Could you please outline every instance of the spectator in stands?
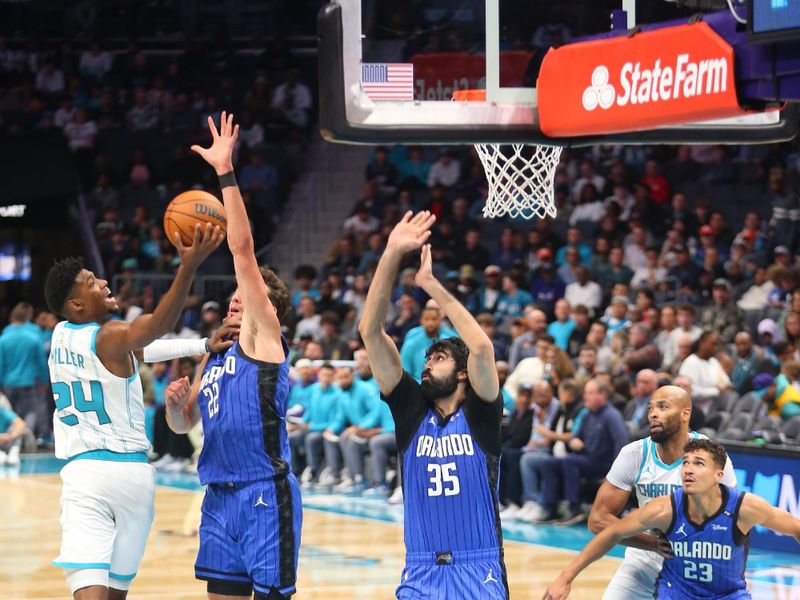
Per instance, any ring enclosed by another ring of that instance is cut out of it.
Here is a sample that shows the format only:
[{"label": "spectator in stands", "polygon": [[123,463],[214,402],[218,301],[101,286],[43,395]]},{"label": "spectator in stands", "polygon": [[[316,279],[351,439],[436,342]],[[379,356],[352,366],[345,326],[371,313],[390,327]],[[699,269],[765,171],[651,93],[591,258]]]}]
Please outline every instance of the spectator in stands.
[{"label": "spectator in stands", "polygon": [[509,353],[509,364],[511,369],[514,370],[519,362],[525,358],[537,356],[537,342],[542,336],[546,334],[547,324],[546,316],[544,312],[535,308],[526,308],[525,315],[526,324],[528,328],[526,332],[515,339],[512,344]]},{"label": "spectator in stands", "polygon": [[557,275],[556,269],[552,259],[552,250],[549,248],[541,248],[537,253],[541,261],[538,271],[538,275],[533,282],[531,288],[532,295],[536,304],[549,312],[553,312],[556,301],[565,296],[566,285]]},{"label": "spectator in stands", "polygon": [[296,312],[299,308],[300,302],[304,297],[308,297],[315,301],[318,296],[318,290],[312,285],[317,275],[316,269],[311,265],[300,265],[295,269],[294,276],[297,288],[293,293],[291,298],[291,302]]},{"label": "spectator in stands", "polygon": [[285,75],[284,82],[275,88],[272,98],[272,107],[281,110],[298,110],[303,112],[304,114],[310,111],[313,105],[313,99],[309,88],[299,80],[299,75],[298,71],[294,69],[289,69]]},{"label": "spectator in stands", "polygon": [[301,480],[306,488],[319,482],[319,478],[322,472],[322,458],[324,442],[324,433],[337,416],[343,401],[343,393],[339,388],[333,385],[335,374],[335,369],[327,363],[321,366],[318,372],[318,382],[312,385],[308,395],[306,408],[300,424],[288,424],[289,440],[292,449],[293,469],[297,474],[301,469],[300,459],[304,450],[308,465],[302,473]]},{"label": "spectator in stands", "polygon": [[582,241],[582,234],[580,229],[576,227],[570,227],[567,231],[567,244],[560,247],[556,254],[555,264],[560,267],[565,261],[568,248],[573,247],[577,248],[583,265],[588,266],[591,260],[592,255],[592,251],[591,247]]},{"label": "spectator in stands", "polygon": [[321,318],[317,311],[315,301],[309,296],[303,296],[299,302],[299,313],[300,319],[297,323],[295,329],[295,339],[298,339],[305,335],[310,335],[313,339],[317,340],[321,337],[322,331],[320,320]]},{"label": "spectator in stands", "polygon": [[381,194],[387,195],[392,193],[395,189],[397,176],[397,171],[395,167],[389,160],[387,148],[383,146],[379,146],[375,148],[372,158],[368,164],[366,170],[366,180],[373,183],[377,187]]},{"label": "spectator in stands", "polygon": [[[612,406],[607,403],[612,389],[603,380],[595,378],[586,384],[584,390],[584,404],[588,411],[567,445],[573,453],[563,457],[550,457],[541,465],[542,479],[542,515],[536,522],[569,525],[583,521],[587,515],[581,510],[581,480],[586,479],[596,480],[603,477],[621,448],[628,442],[626,427],[622,415]],[[563,499],[568,502],[568,507],[562,516],[556,512],[558,502]]]},{"label": "spectator in stands", "polygon": [[591,326],[588,307],[582,305],[577,305],[572,309],[571,320],[574,325],[567,342],[567,353],[573,358],[577,357],[581,347],[586,342]]},{"label": "spectator in stands", "polygon": [[[362,432],[361,436],[368,438],[374,476],[373,487],[365,492],[364,496],[375,496],[384,497],[388,496],[391,490],[387,477],[390,457],[397,455],[397,446],[395,434],[395,423],[390,410],[388,404],[378,399],[380,421],[376,429],[380,428],[374,435],[370,436],[371,431]],[[399,477],[397,489],[403,490],[399,485]],[[402,491],[397,493],[398,497],[402,495]]]},{"label": "spectator in stands", "polygon": [[149,103],[147,97],[146,91],[142,88],[137,88],[134,93],[134,101],[133,105],[126,114],[126,123],[129,129],[134,132],[145,131],[155,129],[159,123],[159,112],[157,106]]},{"label": "spectator in stands", "polygon": [[423,188],[427,186],[428,176],[431,166],[429,162],[424,160],[421,147],[411,147],[408,152],[408,159],[398,167],[398,175],[397,177],[399,185],[414,189]]},{"label": "spectator in stands", "polygon": [[496,328],[496,322],[493,316],[488,313],[481,313],[476,316],[476,320],[492,342],[494,349],[496,361],[505,361],[508,349],[504,336],[497,335]]},{"label": "spectator in stands", "polygon": [[629,346],[624,352],[623,357],[624,363],[628,373],[634,374],[639,372],[643,369],[649,369],[654,371],[660,367],[662,363],[662,357],[656,346],[652,340],[652,328],[643,323],[634,323],[629,330]]},{"label": "spectator in stands", "polygon": [[[654,240],[642,226],[635,225],[631,227],[631,233],[626,236],[623,245],[624,265],[628,267],[633,273],[633,277],[641,269],[647,269],[648,265],[647,252],[649,245]],[[632,287],[637,287],[634,283]]]},{"label": "spectator in stands", "polygon": [[65,86],[64,74],[51,59],[43,64],[36,77],[36,90],[45,94],[50,95],[60,94],[64,92]]},{"label": "spectator in stands", "polygon": [[257,149],[250,152],[249,163],[242,168],[239,180],[240,187],[246,191],[259,191],[272,192],[277,186],[279,181],[277,172],[274,166],[264,161],[263,150]]},{"label": "spectator in stands", "polygon": [[64,128],[64,134],[67,139],[69,148],[74,152],[86,151],[94,148],[97,131],[96,123],[90,119],[86,111],[78,108],[74,113],[72,121],[67,124]]},{"label": "spectator in stands", "polygon": [[611,338],[618,332],[625,331],[630,327],[631,323],[627,316],[628,310],[628,300],[627,296],[619,295],[615,295],[611,301],[607,316],[602,317],[601,321],[606,324],[606,342],[610,342]]},{"label": "spectator in stands", "polygon": [[412,295],[404,294],[397,302],[397,316],[390,320],[387,326],[387,332],[399,347],[402,346],[404,340],[408,332],[420,324],[419,318],[419,305]]},{"label": "spectator in stands", "polygon": [[688,334],[680,334],[677,339],[678,341],[678,350],[676,355],[672,362],[668,364],[665,363],[661,366],[668,372],[674,376],[678,375],[681,367],[686,358],[691,354],[695,344],[695,343]]},{"label": "spectator in stands", "polygon": [[597,276],[598,282],[602,287],[604,292],[608,294],[616,283],[629,283],[633,276],[633,271],[624,264],[624,255],[621,247],[611,247],[609,254],[609,265],[601,272]]},{"label": "spectator in stands", "polygon": [[580,165],[580,176],[575,182],[573,188],[573,198],[580,198],[584,186],[591,184],[598,190],[604,189],[605,185],[605,178],[595,172],[593,163],[589,160],[583,160]]},{"label": "spectator in stands", "polygon": [[753,381],[753,385],[756,394],[769,407],[768,416],[779,416],[785,421],[800,416],[800,391],[792,384],[783,372],[776,377],[769,373],[763,373],[756,376]]},{"label": "spectator in stands", "polygon": [[543,379],[548,351],[553,344],[553,340],[550,336],[543,334],[537,338],[536,345],[536,356],[530,356],[519,361],[512,371],[505,383],[504,387],[512,397],[516,396],[519,387],[522,383],[526,382],[534,384]]},{"label": "spectator in stands", "polygon": [[508,274],[503,276],[502,285],[503,293],[497,303],[495,317],[498,321],[509,320],[523,315],[525,307],[531,304],[533,301],[531,294],[519,287],[519,281],[515,275]]},{"label": "spectator in stands", "polygon": [[680,368],[679,374],[688,377],[692,382],[695,397],[701,403],[701,407],[706,413],[712,399],[718,395],[733,388],[731,381],[717,357],[720,351],[719,336],[715,331],[704,331],[698,339],[693,353],[686,358]]},{"label": "spectator in stands", "polygon": [[359,240],[364,240],[370,235],[378,231],[380,223],[378,219],[370,214],[369,207],[362,203],[358,203],[354,209],[352,216],[345,220],[342,229],[343,235]]},{"label": "spectator in stands", "polygon": [[442,339],[450,337],[456,337],[457,333],[452,329],[443,325],[444,316],[440,308],[434,304],[425,306],[422,312],[419,326],[409,330],[405,337],[400,352],[403,369],[418,382],[420,382],[426,359],[426,351],[429,346]]},{"label": "spectator in stands", "polygon": [[0,405],[0,465],[18,466],[20,462],[19,456],[26,427],[25,421],[18,416],[12,410]]},{"label": "spectator in stands", "polygon": [[569,247],[565,254],[565,262],[558,268],[557,273],[558,279],[562,281],[566,286],[577,280],[576,272],[578,267],[582,266],[577,248]]},{"label": "spectator in stands", "polygon": [[339,315],[333,311],[327,311],[320,316],[321,333],[317,341],[322,345],[324,359],[337,361],[342,360],[348,360],[352,357],[352,353],[344,336],[340,334],[339,329],[341,321]]},{"label": "spectator in stands", "polygon": [[504,387],[510,372],[508,361],[502,360],[496,360],[496,367],[498,375],[499,384],[500,386],[504,404],[504,412],[509,413],[513,412],[515,399],[505,387]]},{"label": "spectator in stands", "polygon": [[575,377],[575,367],[573,362],[566,352],[552,343],[548,349],[544,361],[545,362],[543,375],[543,379],[549,383],[554,387],[558,385],[562,379]]},{"label": "spectator in stands", "polygon": [[556,319],[547,326],[547,333],[554,338],[556,345],[563,350],[567,350],[568,344],[570,337],[576,326],[575,322],[570,317],[570,304],[564,299],[559,299],[555,305],[555,315]]},{"label": "spectator in stands", "polygon": [[[800,313],[796,312],[789,312],[785,318],[782,334],[784,340],[792,345],[794,350],[794,360],[800,360]],[[796,290],[792,298],[797,297],[800,290]],[[793,299],[793,307],[795,301]]]},{"label": "spectator in stands", "polygon": [[676,278],[682,290],[687,293],[691,293],[693,289],[696,289],[702,272],[701,268],[690,259],[688,248],[684,245],[679,245],[674,248],[675,256],[675,265],[669,269],[668,276]]},{"label": "spectator in stands", "polygon": [[461,175],[461,162],[454,158],[452,152],[446,148],[441,148],[438,159],[432,164],[428,174],[427,183],[428,187],[432,187],[439,184],[446,188],[450,188],[456,185],[460,179]]},{"label": "spectator in stands", "polygon": [[99,79],[103,79],[107,73],[111,70],[112,64],[112,58],[110,53],[102,49],[98,41],[92,41],[88,49],[82,53],[79,65],[80,71],[83,76]]},{"label": "spectator in stands", "polygon": [[501,514],[501,518],[511,518],[520,508],[522,493],[522,481],[520,475],[520,460],[523,454],[523,450],[531,439],[535,410],[533,404],[533,384],[525,382],[519,386],[513,402],[509,421],[502,426],[501,435],[502,451],[500,465],[500,491],[499,496],[500,502],[507,507]]},{"label": "spectator in stands", "polygon": [[580,193],[577,199],[577,204],[570,214],[569,223],[572,226],[577,226],[581,223],[599,223],[606,213],[606,207],[600,198],[598,190],[593,184],[588,183],[581,188]]},{"label": "spectator in stands", "polygon": [[712,289],[713,299],[713,304],[704,310],[701,315],[700,325],[704,329],[711,329],[717,332],[723,344],[728,344],[732,342],[736,333],[744,329],[744,313],[731,301],[732,287],[728,279],[720,278],[714,280]]},{"label": "spectator in stands", "polygon": [[670,197],[671,189],[669,181],[661,172],[660,166],[656,160],[648,160],[645,165],[645,175],[641,183],[647,187],[651,198],[658,205],[666,205]]},{"label": "spectator in stands", "polygon": [[312,384],[316,382],[316,378],[313,366],[311,360],[304,358],[300,358],[294,365],[294,375],[288,401],[288,408],[291,409],[298,406],[304,410],[308,408],[308,397]]},{"label": "spectator in stands", "polygon": [[633,396],[626,405],[623,413],[628,429],[630,439],[634,440],[646,437],[650,434],[648,416],[648,412],[650,400],[658,385],[656,372],[648,367],[637,372]]},{"label": "spectator in stands", "polygon": [[731,378],[734,389],[742,396],[753,389],[752,379],[759,373],[777,372],[777,367],[773,361],[766,356],[762,348],[754,344],[752,337],[747,331],[741,331],[736,334],[734,341],[735,347],[735,366]]},{"label": "spectator in stands", "polygon": [[470,265],[476,269],[483,269],[488,265],[489,259],[489,250],[481,243],[480,236],[480,230],[477,228],[471,228],[466,231],[462,247],[458,251],[457,255],[461,264],[466,264]]},{"label": "spectator in stands", "polygon": [[687,335],[690,339],[692,343],[700,337],[703,330],[694,324],[695,314],[695,308],[690,304],[680,304],[677,309],[677,327],[670,334],[663,357],[663,365],[668,368],[675,360],[678,355],[678,346],[679,338],[683,335]]},{"label": "spectator in stands", "polygon": [[576,281],[566,286],[564,297],[571,306],[582,304],[588,308],[594,316],[597,314],[602,305],[603,291],[598,283],[589,280],[588,269],[584,266],[576,268]]},{"label": "spectator in stands", "polygon": [[0,336],[0,387],[10,403],[14,413],[23,419],[28,430],[42,439],[52,433],[50,408],[47,404],[44,391],[50,380],[43,340],[35,324],[31,323],[32,307],[27,303],[18,303],[10,312],[10,321]]},{"label": "spectator in stands", "polygon": [[585,383],[596,376],[597,362],[597,347],[593,344],[589,343],[585,343],[580,348],[577,361],[578,368],[575,374],[575,380],[581,384]]}]

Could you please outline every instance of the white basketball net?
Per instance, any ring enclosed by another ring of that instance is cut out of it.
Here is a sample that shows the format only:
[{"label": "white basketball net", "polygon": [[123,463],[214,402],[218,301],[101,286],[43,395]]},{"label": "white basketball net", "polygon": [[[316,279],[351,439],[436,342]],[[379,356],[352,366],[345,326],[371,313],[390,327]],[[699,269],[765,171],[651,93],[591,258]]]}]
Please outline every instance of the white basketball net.
[{"label": "white basketball net", "polygon": [[556,207],[554,203],[554,176],[563,148],[558,146],[549,146],[518,144],[508,145],[486,144],[475,144],[486,173],[489,191],[487,200],[483,212],[483,217],[492,218],[507,215],[513,218],[556,217]]}]

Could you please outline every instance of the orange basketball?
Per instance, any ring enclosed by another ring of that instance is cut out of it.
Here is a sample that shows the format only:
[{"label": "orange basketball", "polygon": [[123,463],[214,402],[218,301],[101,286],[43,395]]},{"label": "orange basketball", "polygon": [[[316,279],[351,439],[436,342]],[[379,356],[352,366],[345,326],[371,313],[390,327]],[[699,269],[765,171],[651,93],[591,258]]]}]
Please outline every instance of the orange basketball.
[{"label": "orange basketball", "polygon": [[214,196],[206,191],[198,190],[189,190],[178,195],[169,203],[164,216],[164,227],[166,235],[170,242],[175,244],[175,231],[180,234],[182,243],[187,246],[193,244],[195,224],[199,224],[204,227],[206,223],[220,227],[225,234],[227,225],[226,213],[223,204]]}]

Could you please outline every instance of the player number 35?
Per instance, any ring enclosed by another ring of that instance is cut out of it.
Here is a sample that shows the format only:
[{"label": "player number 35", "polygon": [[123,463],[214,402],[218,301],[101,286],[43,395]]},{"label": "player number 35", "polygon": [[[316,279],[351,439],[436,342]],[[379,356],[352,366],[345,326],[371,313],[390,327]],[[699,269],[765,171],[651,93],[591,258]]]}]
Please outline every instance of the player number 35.
[{"label": "player number 35", "polygon": [[460,493],[460,483],[456,471],[457,464],[452,462],[443,464],[432,463],[428,464],[427,472],[431,475],[429,479],[430,485],[427,490],[428,496],[440,496],[443,494],[446,496],[452,496]]}]

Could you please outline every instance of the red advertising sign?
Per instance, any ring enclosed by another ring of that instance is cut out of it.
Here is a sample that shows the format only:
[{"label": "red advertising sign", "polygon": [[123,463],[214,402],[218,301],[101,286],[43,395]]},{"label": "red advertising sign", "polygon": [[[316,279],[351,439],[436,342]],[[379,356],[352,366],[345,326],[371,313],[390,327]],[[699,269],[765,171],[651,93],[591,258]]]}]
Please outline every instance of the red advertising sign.
[{"label": "red advertising sign", "polygon": [[607,39],[569,44],[549,51],[543,61],[537,84],[539,120],[542,132],[552,137],[618,133],[705,120],[726,118],[747,114],[740,106],[736,98],[733,49],[704,22],[695,23]]},{"label": "red advertising sign", "polygon": [[[454,91],[472,89],[485,88],[485,56],[481,54],[460,53],[451,52],[445,53],[416,54],[409,59],[414,64],[414,99],[418,101],[427,100],[450,101]],[[528,51],[502,51],[500,55],[500,87],[521,87],[533,53]]]}]

